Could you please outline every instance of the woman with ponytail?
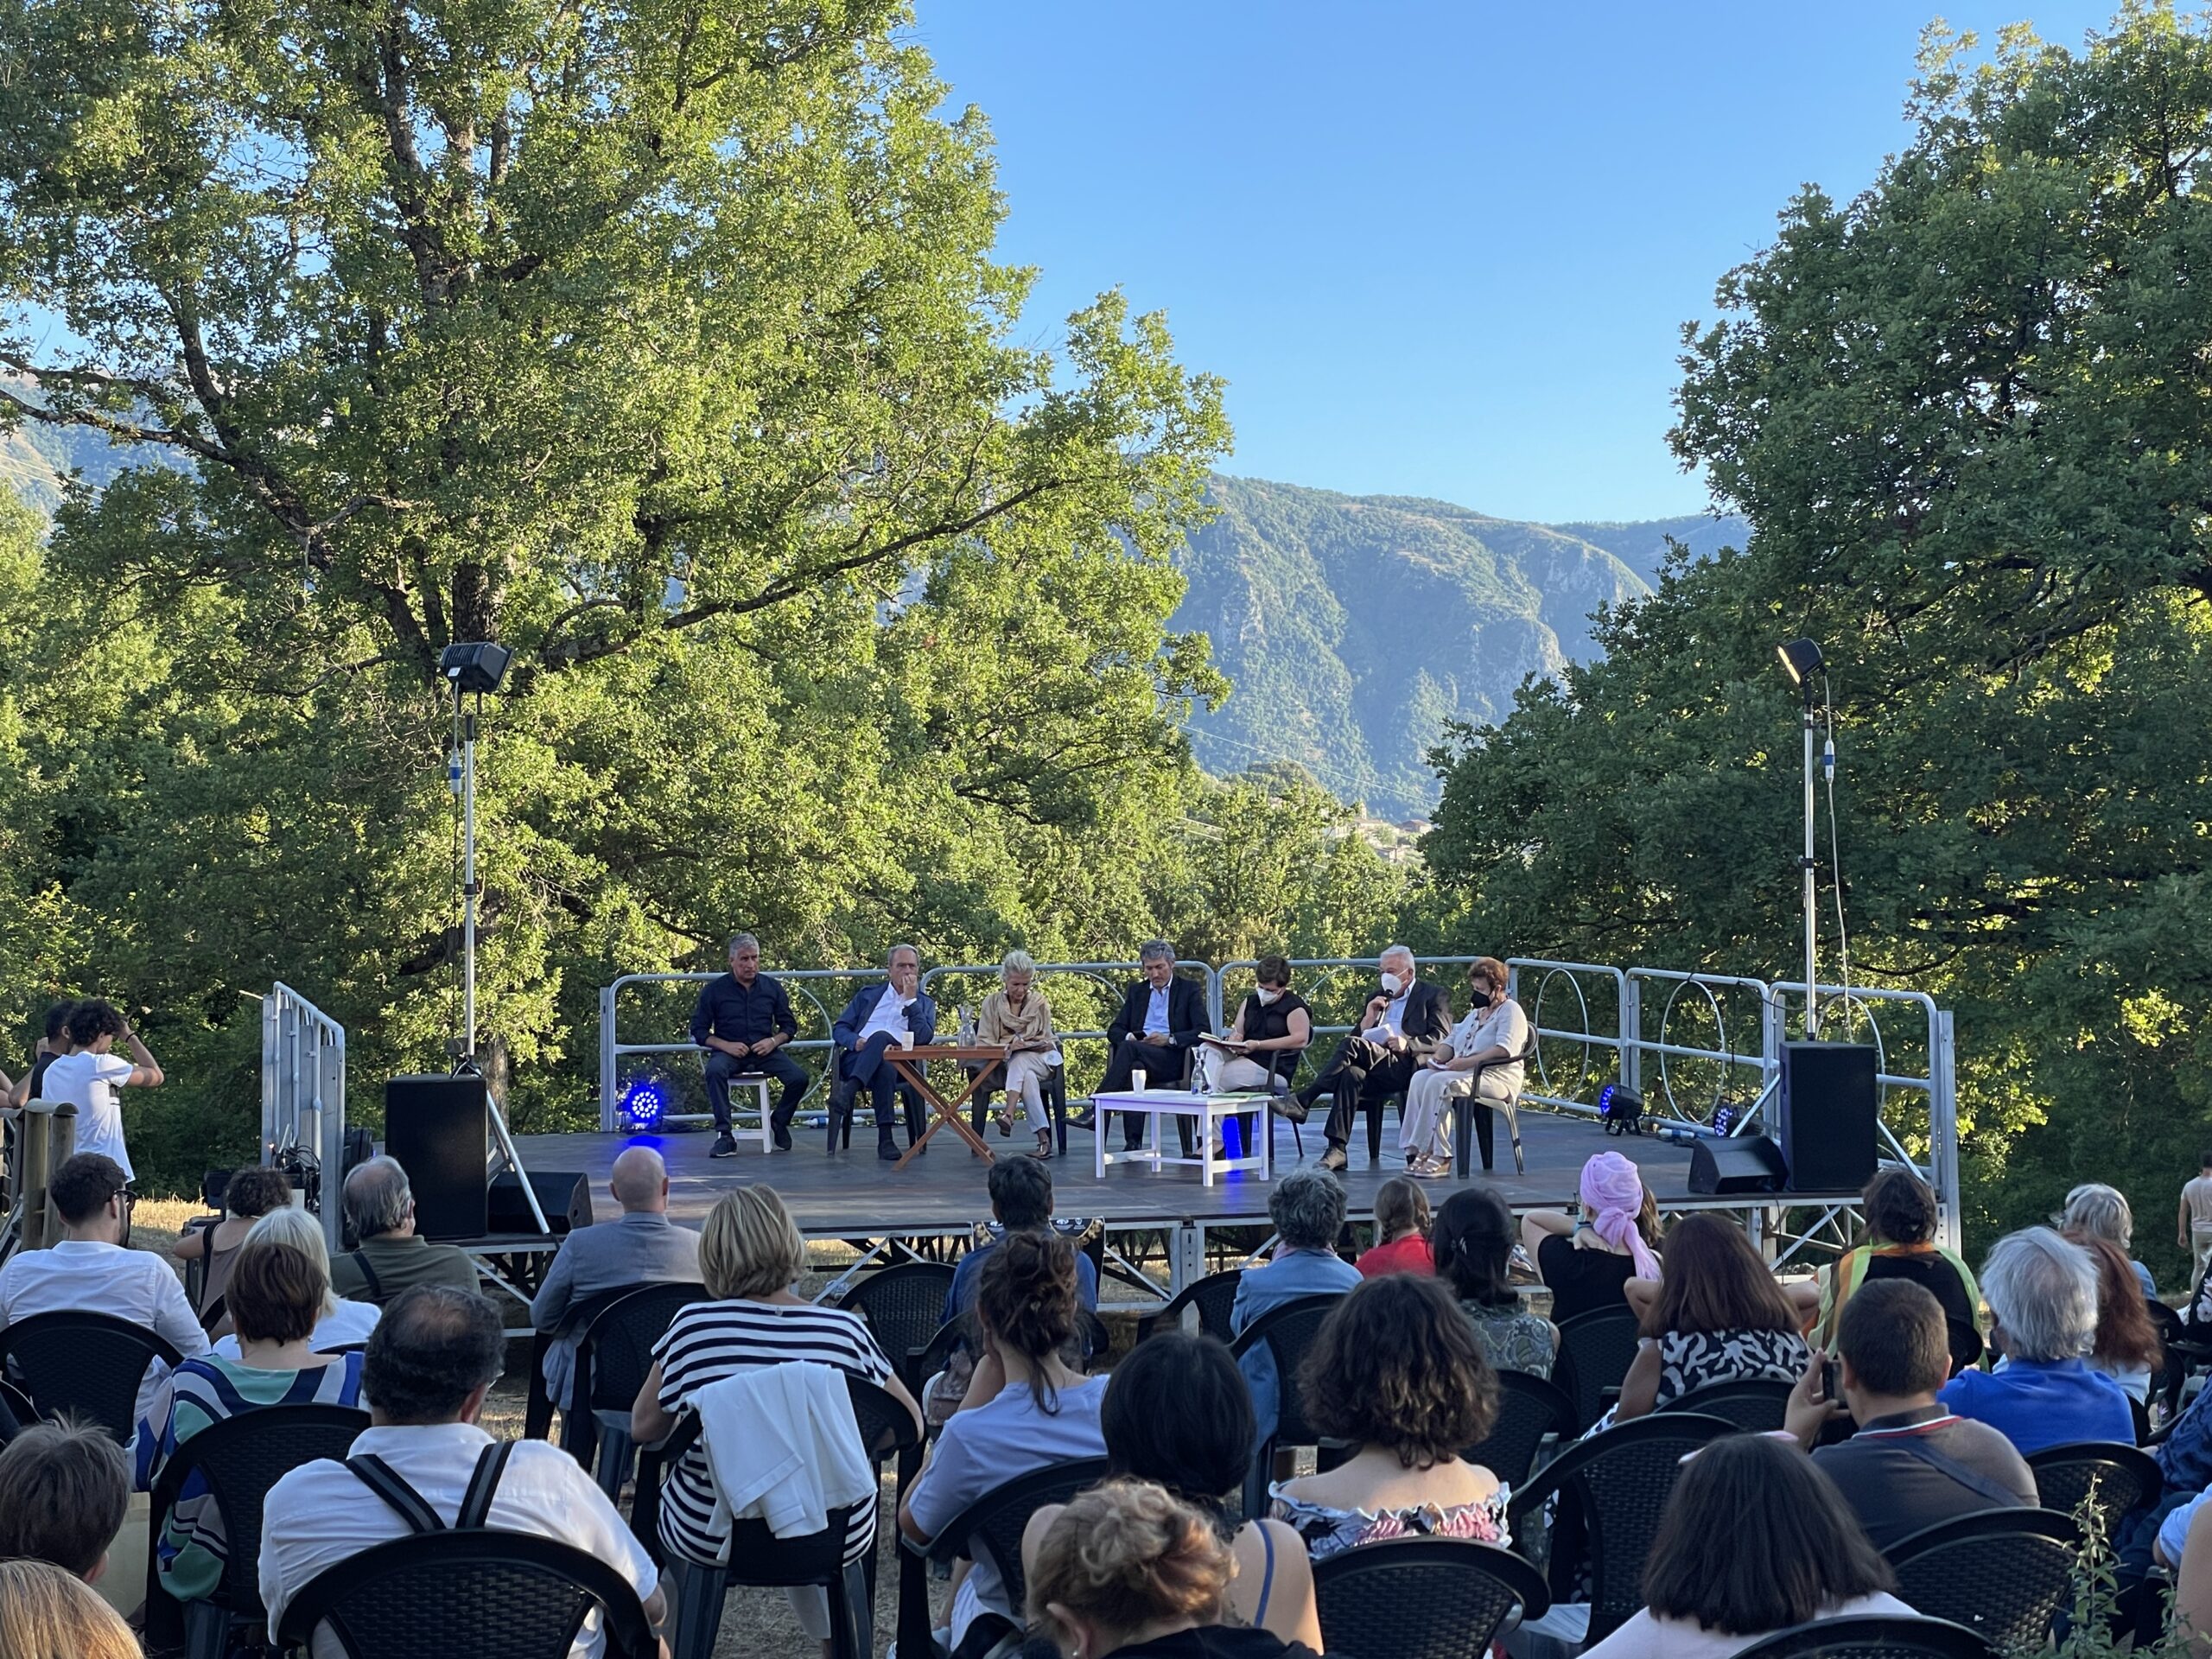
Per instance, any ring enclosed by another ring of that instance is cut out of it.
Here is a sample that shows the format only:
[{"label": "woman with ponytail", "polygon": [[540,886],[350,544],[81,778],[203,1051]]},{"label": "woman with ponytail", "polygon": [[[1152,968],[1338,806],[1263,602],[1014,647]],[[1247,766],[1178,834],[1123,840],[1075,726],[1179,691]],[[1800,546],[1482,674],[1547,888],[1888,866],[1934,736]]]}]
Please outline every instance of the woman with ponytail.
[{"label": "woman with ponytail", "polygon": [[1561,1211],[1532,1211],[1522,1217],[1522,1239],[1545,1283],[1553,1290],[1552,1320],[1560,1325],[1586,1311],[1624,1306],[1624,1287],[1631,1279],[1656,1282],[1662,1275],[1657,1255],[1658,1220],[1656,1201],[1643,1183],[1637,1165],[1622,1154],[1611,1151],[1595,1154],[1584,1164],[1580,1183],[1580,1224]]},{"label": "woman with ponytail", "polygon": [[[1072,1370],[1059,1356],[1076,1330],[1078,1300],[1074,1247],[1058,1234],[1010,1233],[991,1253],[982,1269],[976,1308],[984,1348],[961,1407],[946,1423],[930,1462],[914,1483],[900,1509],[899,1522],[906,1537],[925,1544],[973,1502],[1000,1484],[1051,1464],[1105,1454],[1100,1417],[1108,1381]],[[954,1592],[950,1643],[957,1649],[978,1615],[995,1614],[1011,1628],[1020,1619],[995,1567],[981,1555]]]},{"label": "woman with ponytail", "polygon": [[1060,1510],[1044,1532],[1028,1579],[1030,1618],[1052,1636],[1066,1659],[1313,1659],[1313,1649],[1255,1627],[1229,1624],[1230,1585],[1236,1570],[1232,1554],[1205,1516],[1152,1483],[1116,1479],[1082,1494]]},{"label": "woman with ponytail", "polygon": [[1529,1310],[1509,1281],[1509,1266],[1514,1247],[1514,1222],[1504,1200],[1491,1187],[1471,1186],[1454,1193],[1438,1211],[1430,1240],[1437,1274],[1450,1285],[1475,1329],[1477,1340],[1492,1367],[1550,1379],[1559,1339],[1555,1326]]}]

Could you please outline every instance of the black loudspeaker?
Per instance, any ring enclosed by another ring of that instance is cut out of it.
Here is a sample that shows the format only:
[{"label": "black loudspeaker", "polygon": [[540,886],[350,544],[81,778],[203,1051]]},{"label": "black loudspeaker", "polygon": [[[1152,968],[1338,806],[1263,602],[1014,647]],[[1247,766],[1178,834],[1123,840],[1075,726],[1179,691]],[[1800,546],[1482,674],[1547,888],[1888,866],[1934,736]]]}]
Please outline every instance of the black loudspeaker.
[{"label": "black loudspeaker", "polygon": [[1784,1043],[1776,1127],[1788,1172],[1788,1186],[1792,1192],[1857,1192],[1872,1179],[1877,1166],[1878,1059],[1872,1045],[1816,1042]]},{"label": "black loudspeaker", "polygon": [[[588,1177],[577,1172],[531,1172],[530,1179],[551,1235],[558,1236],[593,1223],[592,1198]],[[537,1228],[515,1173],[509,1171],[500,1173],[491,1184],[488,1200],[488,1233],[537,1235]]]},{"label": "black loudspeaker", "polygon": [[385,1151],[405,1169],[414,1195],[417,1232],[431,1240],[481,1236],[487,1230],[486,1171],[487,1091],[481,1076],[407,1076],[390,1079],[386,1088]]},{"label": "black loudspeaker", "polygon": [[1755,1135],[1725,1139],[1700,1136],[1694,1141],[1688,1190],[1697,1196],[1775,1192],[1783,1189],[1787,1170],[1781,1151],[1768,1137]]}]

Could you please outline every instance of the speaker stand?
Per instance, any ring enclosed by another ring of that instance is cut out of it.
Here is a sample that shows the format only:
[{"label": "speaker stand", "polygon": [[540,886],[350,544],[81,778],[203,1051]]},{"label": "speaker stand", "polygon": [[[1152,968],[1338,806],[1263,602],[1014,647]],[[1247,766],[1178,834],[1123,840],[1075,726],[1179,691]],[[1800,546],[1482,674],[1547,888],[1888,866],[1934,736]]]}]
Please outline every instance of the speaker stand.
[{"label": "speaker stand", "polygon": [[[511,1170],[516,1176],[540,1235],[551,1236],[551,1229],[522,1160],[501,1106],[486,1079],[485,1095],[487,1126],[494,1144],[486,1160],[486,1182],[487,1189],[499,1173]],[[453,1076],[480,1075],[480,1071],[472,1057],[456,1065]]]}]

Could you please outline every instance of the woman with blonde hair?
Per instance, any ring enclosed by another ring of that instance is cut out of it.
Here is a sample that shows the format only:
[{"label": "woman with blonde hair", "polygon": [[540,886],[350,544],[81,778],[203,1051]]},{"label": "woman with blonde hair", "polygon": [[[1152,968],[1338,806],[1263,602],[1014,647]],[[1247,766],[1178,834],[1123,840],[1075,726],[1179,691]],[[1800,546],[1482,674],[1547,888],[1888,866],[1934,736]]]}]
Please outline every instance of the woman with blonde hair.
[{"label": "woman with blonde hair", "polygon": [[1028,952],[1016,948],[1007,952],[1001,965],[1001,986],[983,999],[975,1034],[979,1044],[1005,1046],[1004,1082],[1008,1108],[994,1115],[1002,1135],[1011,1134],[1010,1111],[1018,1103],[1037,1137],[1034,1156],[1051,1157],[1055,1146],[1041,1091],[1053,1065],[1059,1062],[1058,1042],[1047,1000],[1032,987],[1037,966]]},{"label": "woman with blonde hair", "polygon": [[1229,1624],[1229,1589],[1236,1567],[1230,1550],[1204,1516],[1155,1484],[1117,1479],[1082,1493],[1058,1511],[1039,1541],[1028,1580],[1028,1613],[1071,1659],[1312,1659],[1312,1648],[1286,1642],[1262,1627]]},{"label": "woman with blonde hair", "polygon": [[89,1587],[58,1567],[37,1560],[0,1560],[0,1659],[142,1659],[139,1647],[122,1618]]},{"label": "woman with blonde hair", "polygon": [[[680,1309],[653,1349],[654,1360],[632,1407],[632,1433],[640,1445],[660,1440],[702,1389],[741,1372],[796,1360],[823,1364],[874,1383],[903,1402],[920,1426],[921,1415],[860,1315],[810,1303],[791,1289],[807,1263],[804,1240],[778,1193],[764,1184],[724,1194],[702,1227],[698,1265],[710,1300]],[[705,1446],[696,1443],[678,1464],[664,1489],[658,1528],[662,1547],[687,1560],[711,1566],[726,1559],[730,1516],[718,1498]],[[856,1509],[847,1540],[846,1560],[861,1560],[874,1548],[874,1506]],[[802,1622],[817,1638],[828,1637],[827,1607],[819,1590],[791,1592]]]},{"label": "woman with blonde hair", "polygon": [[[339,1298],[330,1286],[330,1264],[321,1223],[305,1210],[287,1206],[271,1211],[253,1222],[246,1240],[286,1244],[309,1258],[324,1285],[317,1318],[308,1346],[321,1353],[365,1344],[379,1319],[382,1309],[375,1304]],[[232,1360],[241,1357],[238,1338],[234,1333],[219,1338],[213,1345],[215,1355]]]}]

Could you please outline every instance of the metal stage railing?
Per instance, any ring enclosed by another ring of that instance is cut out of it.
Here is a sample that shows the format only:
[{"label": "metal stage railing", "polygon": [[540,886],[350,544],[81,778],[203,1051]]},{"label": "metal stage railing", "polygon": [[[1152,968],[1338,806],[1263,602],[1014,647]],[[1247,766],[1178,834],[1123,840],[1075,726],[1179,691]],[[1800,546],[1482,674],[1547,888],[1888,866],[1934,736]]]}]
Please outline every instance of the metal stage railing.
[{"label": "metal stage railing", "polygon": [[262,1161],[293,1170],[296,1186],[305,1186],[333,1258],[340,1254],[343,1223],[337,1188],[344,1173],[343,1151],[346,1137],[346,1030],[298,992],[279,981],[262,1000]]}]

